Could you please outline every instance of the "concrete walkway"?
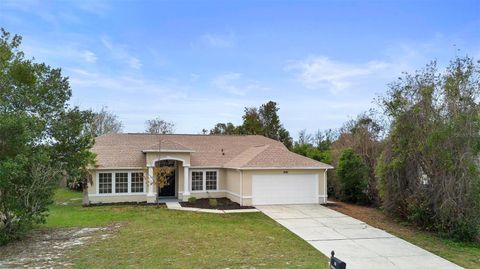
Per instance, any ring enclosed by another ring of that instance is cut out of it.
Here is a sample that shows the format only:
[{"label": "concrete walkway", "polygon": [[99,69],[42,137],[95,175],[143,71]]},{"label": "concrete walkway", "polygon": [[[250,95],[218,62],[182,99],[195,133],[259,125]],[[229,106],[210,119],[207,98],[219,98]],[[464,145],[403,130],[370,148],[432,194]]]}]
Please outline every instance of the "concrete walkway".
[{"label": "concrete walkway", "polygon": [[348,269],[375,269],[404,268],[429,268],[433,269],[462,268],[417,246],[358,220],[320,205],[277,205],[273,206],[257,206],[258,209],[308,242],[328,257],[333,249],[337,257],[346,262]]}]

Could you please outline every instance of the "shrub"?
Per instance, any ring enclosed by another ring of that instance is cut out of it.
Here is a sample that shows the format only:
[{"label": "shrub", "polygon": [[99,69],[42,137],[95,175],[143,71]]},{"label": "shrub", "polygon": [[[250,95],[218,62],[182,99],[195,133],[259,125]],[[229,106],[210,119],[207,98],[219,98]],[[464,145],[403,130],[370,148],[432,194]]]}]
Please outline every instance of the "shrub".
[{"label": "shrub", "polygon": [[421,193],[417,195],[413,195],[407,199],[407,219],[418,227],[419,227],[425,230],[430,230],[434,229],[432,222],[432,220],[434,217],[434,213],[432,209],[432,205],[429,202],[429,200],[425,193]]},{"label": "shrub", "polygon": [[355,203],[365,203],[367,199],[365,194],[367,189],[368,183],[368,179],[367,168],[362,159],[362,158],[351,149],[345,149],[342,153],[338,163],[337,174],[341,184],[341,194],[342,200]]},{"label": "shrub", "polygon": [[218,202],[217,199],[213,198],[210,198],[209,201],[209,205],[214,208],[216,208],[218,206]]},{"label": "shrub", "polygon": [[480,95],[480,63],[468,57],[461,58],[455,57],[445,71],[438,69],[435,61],[413,74],[406,74],[390,85],[390,91],[380,101],[391,124],[388,135],[384,141],[383,151],[377,166],[377,175],[379,179],[383,207],[386,211],[421,227],[455,239],[470,241],[478,239],[480,235],[480,173],[478,157],[480,153],[480,106],[478,102]]},{"label": "shrub", "polygon": [[195,204],[197,200],[197,198],[193,196],[188,198],[188,203]]},{"label": "shrub", "polygon": [[28,159],[23,157],[14,158],[0,162],[0,245],[5,244],[12,240],[17,239],[25,235],[35,224],[44,222],[48,205],[51,204],[51,198],[59,180],[59,171],[49,166],[49,159],[41,154]]}]

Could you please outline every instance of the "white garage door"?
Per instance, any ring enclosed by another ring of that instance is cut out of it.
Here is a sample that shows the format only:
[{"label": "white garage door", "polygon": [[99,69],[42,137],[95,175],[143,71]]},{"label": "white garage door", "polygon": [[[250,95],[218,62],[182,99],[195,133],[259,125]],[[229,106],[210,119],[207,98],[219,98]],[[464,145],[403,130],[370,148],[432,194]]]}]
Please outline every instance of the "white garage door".
[{"label": "white garage door", "polygon": [[289,204],[297,204],[318,203],[318,180],[315,174],[304,175],[284,174],[277,174],[273,175],[253,175],[252,180],[252,205]]}]

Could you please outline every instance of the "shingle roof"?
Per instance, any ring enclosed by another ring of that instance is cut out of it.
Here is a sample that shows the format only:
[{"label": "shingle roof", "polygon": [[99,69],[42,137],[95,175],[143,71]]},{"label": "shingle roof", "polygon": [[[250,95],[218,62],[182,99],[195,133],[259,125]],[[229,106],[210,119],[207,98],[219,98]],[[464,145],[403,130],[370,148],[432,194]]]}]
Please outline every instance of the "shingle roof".
[{"label": "shingle roof", "polygon": [[158,142],[156,142],[153,144],[145,148],[143,151],[190,151],[194,151],[190,148],[186,147],[183,145],[179,143],[167,139],[163,139]]},{"label": "shingle roof", "polygon": [[97,137],[92,151],[97,154],[97,160],[96,167],[100,168],[131,167],[144,167],[146,163],[146,155],[143,151],[158,150],[185,151],[190,153],[190,165],[198,167],[253,168],[320,168],[333,168],[323,163],[313,160],[291,152],[280,142],[258,135],[233,136],[221,135],[161,135],[129,133],[131,134],[109,134]]},{"label": "shingle roof", "polygon": [[284,147],[276,145],[263,145],[249,148],[228,162],[224,164],[224,168],[234,168],[251,169],[258,168],[262,169],[269,168],[273,169],[276,168],[315,168],[328,169],[333,168],[332,166],[325,164],[303,156],[299,155],[288,150]]},{"label": "shingle roof", "polygon": [[254,158],[267,148],[270,146],[268,145],[261,145],[259,146],[254,146],[247,149],[233,158],[229,161],[224,164],[224,167],[232,168],[236,168],[245,166],[246,165]]}]

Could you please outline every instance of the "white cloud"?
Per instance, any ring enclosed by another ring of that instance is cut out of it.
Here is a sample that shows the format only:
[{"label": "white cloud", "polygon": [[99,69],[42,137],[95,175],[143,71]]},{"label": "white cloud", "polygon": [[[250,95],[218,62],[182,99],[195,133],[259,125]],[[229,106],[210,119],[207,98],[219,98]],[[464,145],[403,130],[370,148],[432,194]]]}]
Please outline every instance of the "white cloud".
[{"label": "white cloud", "polygon": [[354,86],[356,80],[361,77],[370,76],[389,67],[389,63],[381,61],[370,61],[366,63],[360,64],[344,63],[332,60],[324,56],[319,56],[317,57],[310,57],[306,59],[294,62],[290,64],[286,67],[286,70],[293,70],[296,74],[298,79],[305,87],[314,89],[321,88],[328,88],[331,92],[336,93]]},{"label": "white cloud", "polygon": [[191,73],[190,75],[190,79],[193,81],[198,81],[198,80],[201,76],[199,74],[195,73]]},{"label": "white cloud", "polygon": [[84,50],[82,55],[84,60],[87,62],[91,63],[95,63],[96,62],[98,58],[97,58],[96,54],[88,50]]},{"label": "white cloud", "polygon": [[220,75],[212,79],[212,84],[219,89],[223,90],[229,93],[236,95],[244,95],[248,92],[255,90],[260,90],[264,91],[270,88],[263,86],[258,82],[253,80],[247,80],[243,79],[243,75],[241,73],[229,72]]},{"label": "white cloud", "polygon": [[110,5],[105,1],[93,0],[82,0],[84,1],[79,1],[76,3],[80,9],[90,13],[95,14],[99,16],[105,16],[111,9]]},{"label": "white cloud", "polygon": [[[109,7],[105,2],[94,0],[76,1],[68,1],[62,4],[49,4],[44,1],[38,0],[25,0],[21,1],[13,0],[1,0],[2,7],[13,11],[19,11],[25,13],[31,14],[53,25],[58,26],[69,24],[77,24],[82,23],[82,20],[78,13],[78,9],[73,12],[69,9],[78,7],[81,10],[98,15],[104,15],[108,11]],[[22,21],[28,25],[29,20]],[[21,19],[17,20],[21,22]]]},{"label": "white cloud", "polygon": [[232,47],[234,46],[236,41],[236,37],[233,32],[230,31],[226,34],[218,34],[206,33],[201,36],[201,40],[207,45],[214,48],[227,48]]},{"label": "white cloud", "polygon": [[53,66],[63,67],[72,66],[82,66],[88,63],[96,63],[98,59],[97,55],[93,52],[83,47],[85,45],[78,42],[44,42],[44,43],[33,40],[29,38],[24,38],[22,45],[23,50],[28,58],[33,57],[38,61],[46,63]]},{"label": "white cloud", "polygon": [[152,96],[166,98],[185,98],[187,94],[177,87],[170,87],[163,83],[157,81],[142,79],[126,75],[106,74],[95,72],[93,72],[79,68],[68,68],[70,80],[69,80],[72,85],[72,88],[76,89],[97,90],[131,93],[139,93],[148,94]]},{"label": "white cloud", "polygon": [[142,64],[139,59],[135,58],[136,57],[131,57],[128,61],[129,66],[135,69],[140,69],[142,66]]},{"label": "white cloud", "polygon": [[109,50],[111,57],[117,60],[122,61],[132,68],[135,69],[141,69],[142,65],[141,61],[137,58],[131,55],[124,46],[120,45],[115,45],[110,41],[108,37],[103,37],[102,36],[101,41],[105,48]]},{"label": "white cloud", "polygon": [[233,83],[241,78],[241,74],[239,73],[226,73],[216,77],[212,80],[212,84],[218,88],[224,90],[225,90],[233,94],[242,95],[246,94],[245,93],[244,91],[240,89],[235,85]]}]

